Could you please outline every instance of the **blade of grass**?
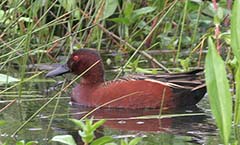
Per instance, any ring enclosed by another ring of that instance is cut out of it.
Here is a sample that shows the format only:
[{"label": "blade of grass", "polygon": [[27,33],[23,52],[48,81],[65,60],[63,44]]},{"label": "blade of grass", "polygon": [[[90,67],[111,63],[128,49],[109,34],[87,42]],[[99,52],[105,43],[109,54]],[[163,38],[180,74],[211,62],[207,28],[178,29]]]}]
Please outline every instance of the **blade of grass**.
[{"label": "blade of grass", "polygon": [[202,116],[206,114],[204,113],[188,113],[184,114],[167,114],[153,115],[141,116],[135,117],[131,117],[128,119],[157,119],[172,118],[181,117],[196,116]]}]

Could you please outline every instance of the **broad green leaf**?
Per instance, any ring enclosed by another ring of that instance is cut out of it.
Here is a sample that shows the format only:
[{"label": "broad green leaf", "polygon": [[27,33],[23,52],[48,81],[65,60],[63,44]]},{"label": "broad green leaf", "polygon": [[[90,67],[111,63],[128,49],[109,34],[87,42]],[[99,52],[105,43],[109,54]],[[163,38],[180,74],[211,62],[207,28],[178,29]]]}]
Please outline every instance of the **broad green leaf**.
[{"label": "broad green leaf", "polygon": [[18,79],[4,74],[0,74],[0,85],[2,85],[12,83],[17,82],[20,80]]},{"label": "broad green leaf", "polygon": [[70,135],[59,135],[54,137],[53,136],[52,141],[55,141],[69,145],[77,145],[72,136]]},{"label": "broad green leaf", "polygon": [[240,28],[239,30],[240,22],[240,0],[235,0],[234,3],[232,12],[231,23],[231,46],[233,50],[234,55],[237,57],[239,63],[240,61]]},{"label": "broad green leaf", "polygon": [[102,137],[97,139],[92,142],[91,145],[104,145],[108,143],[111,143],[113,140],[113,138],[109,136],[104,136]]},{"label": "broad green leaf", "polygon": [[234,1],[232,13],[231,22],[231,46],[235,57],[234,60],[237,59],[237,61],[235,61],[235,70],[236,92],[235,99],[236,97],[234,112],[234,122],[235,124],[239,124],[240,122],[240,109],[239,111],[240,105],[240,65],[240,31],[239,27],[240,23],[240,10],[239,12],[240,6],[240,2],[239,0],[235,0],[237,1]]},{"label": "broad green leaf", "polygon": [[137,137],[133,139],[129,142],[129,145],[136,145],[143,139],[139,137]]},{"label": "broad green leaf", "polygon": [[102,19],[105,19],[109,17],[114,14],[115,11],[118,5],[118,1],[114,0],[106,0],[105,3],[103,14]]},{"label": "broad green leaf", "polygon": [[228,83],[224,62],[219,55],[211,38],[209,36],[208,41],[208,45],[209,47],[205,62],[205,68],[206,72],[205,73],[207,88],[208,95],[210,104],[211,110],[215,118],[216,123],[218,127],[220,130],[220,134],[223,139],[224,143],[226,144],[228,143],[231,131],[232,113],[232,100],[229,87],[229,81]]}]

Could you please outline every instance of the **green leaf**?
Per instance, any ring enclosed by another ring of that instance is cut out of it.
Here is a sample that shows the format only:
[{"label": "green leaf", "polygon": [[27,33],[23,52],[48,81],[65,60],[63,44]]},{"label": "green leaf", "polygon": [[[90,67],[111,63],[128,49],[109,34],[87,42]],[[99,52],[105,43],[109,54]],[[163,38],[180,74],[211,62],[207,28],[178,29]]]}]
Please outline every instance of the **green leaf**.
[{"label": "green leaf", "polygon": [[104,145],[119,145],[116,143],[112,142],[111,143],[107,143]]},{"label": "green leaf", "polygon": [[94,137],[94,132],[90,132],[84,131],[85,132],[81,131],[78,131],[78,132],[81,137],[83,142],[86,143],[91,143],[93,140],[95,136]]},{"label": "green leaf", "polygon": [[106,0],[105,3],[105,5],[103,13],[102,19],[105,19],[109,17],[114,14],[115,11],[118,5],[118,1],[114,0]]},{"label": "green leaf", "polygon": [[4,11],[0,9],[0,22],[4,21],[4,17],[5,13]]},{"label": "green leaf", "polygon": [[0,120],[0,126],[2,126],[6,124],[6,121],[4,120]]},{"label": "green leaf", "polygon": [[59,136],[54,136],[52,139],[52,141],[55,141],[69,145],[77,145],[72,136],[70,135],[57,135]]},{"label": "green leaf", "polygon": [[138,16],[152,12],[157,8],[153,7],[143,7],[145,8],[141,8],[133,11],[133,14],[137,17]]},{"label": "green leaf", "polygon": [[32,12],[34,17],[37,16],[39,9],[45,5],[46,3],[46,1],[40,0],[36,0],[30,5],[32,5],[31,12]]},{"label": "green leaf", "polygon": [[126,139],[122,139],[121,141],[121,145],[128,145],[128,143]]},{"label": "green leaf", "polygon": [[27,145],[37,145],[39,143],[36,141],[30,141],[25,144]]},{"label": "green leaf", "polygon": [[209,36],[208,40],[208,44],[209,48],[206,58],[205,63],[205,71],[206,69],[205,75],[206,79],[207,89],[209,99],[211,110],[215,118],[216,123],[218,127],[220,130],[220,134],[223,139],[225,144],[227,144],[228,143],[231,131],[232,113],[232,100],[230,92],[229,85],[227,78],[224,62],[221,58],[217,52],[214,44],[211,38]]},{"label": "green leaf", "polygon": [[113,140],[113,138],[109,136],[104,136],[102,137],[97,139],[92,142],[91,145],[104,145],[108,143],[111,143]]},{"label": "green leaf", "polygon": [[84,125],[83,121],[75,119],[68,119],[71,121],[76,125],[82,129],[83,130],[87,129],[86,128],[85,123]]},{"label": "green leaf", "polygon": [[30,18],[26,17],[20,17],[18,21],[21,22],[21,21],[28,22],[32,22],[34,21]]},{"label": "green leaf", "polygon": [[76,0],[58,0],[61,5],[66,11],[70,11],[74,9],[74,7],[75,9],[77,5],[76,4]]},{"label": "green leaf", "polygon": [[[239,124],[240,122],[240,109],[239,111],[240,105],[240,65],[239,67],[240,63],[240,31],[239,27],[240,23],[240,10],[239,12],[240,6],[240,2],[239,0],[235,0],[233,5],[231,21],[231,45],[235,58],[234,56],[235,64],[234,62],[235,72],[235,78],[236,86],[235,84],[236,90],[236,99],[234,107],[234,122],[235,124]],[[237,62],[236,60],[237,58]]]},{"label": "green leaf", "polygon": [[224,15],[223,8],[219,7],[217,11],[217,17],[221,20],[225,19],[224,18]]},{"label": "green leaf", "polygon": [[133,139],[129,142],[129,145],[136,145],[143,139],[139,137],[137,137]]},{"label": "green leaf", "polygon": [[186,59],[180,59],[180,63],[184,70],[186,71],[190,70],[189,69],[190,60],[188,56]]},{"label": "green leaf", "polygon": [[239,0],[235,0],[237,1],[234,1],[233,10],[232,9],[231,25],[231,46],[233,50],[234,55],[237,57],[238,62],[240,62],[240,28],[239,30],[240,22],[240,2]]},{"label": "green leaf", "polygon": [[92,128],[93,130],[94,131],[106,122],[104,121],[106,120],[102,119],[93,124]]},{"label": "green leaf", "polygon": [[157,70],[150,70],[143,68],[137,67],[135,70],[135,72],[140,73],[153,74],[157,74]]},{"label": "green leaf", "polygon": [[20,80],[18,79],[4,74],[0,74],[0,85],[2,85],[12,83],[17,82]]},{"label": "green leaf", "polygon": [[240,122],[240,67],[238,64],[237,70],[235,74],[235,78],[236,86],[235,84],[236,90],[235,99],[236,97],[234,108],[234,122],[237,126]]},{"label": "green leaf", "polygon": [[129,25],[130,23],[129,19],[121,17],[117,18],[107,19],[109,20],[117,23],[126,24],[124,25]]},{"label": "green leaf", "polygon": [[89,118],[91,119],[86,119],[85,124],[87,127],[87,128],[91,128],[93,124],[93,117]]},{"label": "green leaf", "polygon": [[25,145],[25,141],[23,140],[19,141],[15,144],[18,145]]},{"label": "green leaf", "polygon": [[131,18],[133,12],[134,6],[134,4],[129,1],[125,3],[124,14],[125,18],[129,18],[127,19]]}]

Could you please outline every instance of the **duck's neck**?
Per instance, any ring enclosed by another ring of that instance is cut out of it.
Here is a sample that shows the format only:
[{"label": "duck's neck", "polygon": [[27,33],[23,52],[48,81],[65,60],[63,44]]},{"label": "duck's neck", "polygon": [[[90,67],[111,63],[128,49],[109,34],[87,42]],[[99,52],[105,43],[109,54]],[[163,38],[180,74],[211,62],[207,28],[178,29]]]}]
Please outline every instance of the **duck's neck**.
[{"label": "duck's neck", "polygon": [[99,84],[104,82],[104,69],[102,63],[101,63],[97,65],[84,74],[82,78],[80,83],[84,85],[94,85]]}]

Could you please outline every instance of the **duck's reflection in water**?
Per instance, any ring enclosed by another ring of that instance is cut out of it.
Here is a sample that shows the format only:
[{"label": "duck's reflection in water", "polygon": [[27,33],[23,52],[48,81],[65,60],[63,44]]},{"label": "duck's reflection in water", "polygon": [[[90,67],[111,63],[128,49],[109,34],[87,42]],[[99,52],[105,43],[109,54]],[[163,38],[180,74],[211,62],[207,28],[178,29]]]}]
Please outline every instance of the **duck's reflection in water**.
[{"label": "duck's reflection in water", "polygon": [[[98,109],[89,114],[94,108],[88,108],[76,105],[72,105],[71,110],[72,118],[79,119],[86,117],[86,113],[88,118],[95,117],[93,118],[97,120],[102,119],[106,120],[102,128],[108,128],[119,131],[124,132],[127,134],[130,132],[139,134],[152,133],[166,133],[176,135],[186,136],[190,136],[199,141],[207,135],[211,135],[215,134],[216,129],[214,124],[209,123],[210,117],[204,114],[204,111],[196,106],[194,106],[180,110],[171,110],[162,112],[159,116],[160,110],[158,109]],[[100,134],[97,136],[101,136]]]}]

